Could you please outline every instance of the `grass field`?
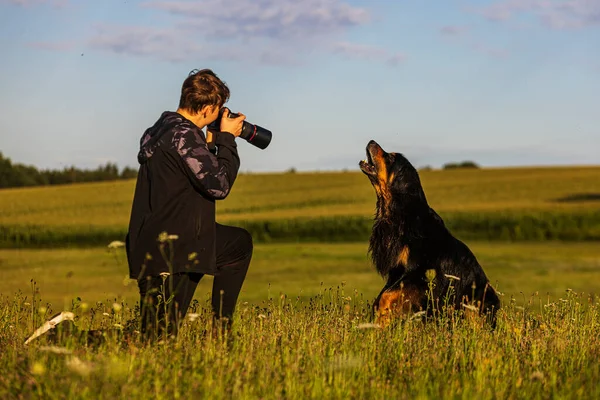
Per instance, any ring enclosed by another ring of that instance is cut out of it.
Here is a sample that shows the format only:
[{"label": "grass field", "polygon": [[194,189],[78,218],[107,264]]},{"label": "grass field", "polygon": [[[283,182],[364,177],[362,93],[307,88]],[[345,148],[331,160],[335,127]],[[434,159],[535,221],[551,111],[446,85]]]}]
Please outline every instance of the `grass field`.
[{"label": "grass field", "polygon": [[[57,398],[80,399],[146,398],[275,399],[550,399],[597,399],[600,395],[600,363],[600,310],[585,296],[571,292],[552,302],[538,296],[530,304],[522,307],[509,303],[499,312],[497,328],[493,331],[475,321],[458,316],[441,316],[438,324],[411,319],[389,329],[379,329],[369,325],[368,310],[363,301],[349,293],[335,289],[305,300],[281,297],[255,305],[240,303],[233,332],[223,340],[208,333],[206,309],[193,303],[196,320],[186,320],[178,340],[153,346],[143,346],[135,335],[125,343],[119,336],[107,337],[107,342],[97,347],[87,347],[76,336],[68,335],[56,344],[49,343],[45,335],[26,347],[21,343],[40,319],[35,306],[19,297],[0,303],[0,398]],[[84,329],[89,326],[111,328],[122,326],[133,316],[131,308],[109,303],[75,309],[77,326]]]},{"label": "grass field", "polygon": [[[600,240],[600,167],[574,168],[537,168],[425,171],[420,174],[430,203],[460,237],[473,239],[530,240]],[[218,205],[218,221],[247,227],[258,242],[315,240],[338,241],[363,241],[368,236],[375,204],[374,192],[368,181],[360,172],[339,173],[269,174],[241,175],[229,197]],[[30,246],[100,245],[116,237],[122,238],[126,232],[134,186],[132,181],[4,190],[0,191],[0,247]]]},{"label": "grass field", "polygon": [[239,300],[232,343],[226,344],[212,337],[204,337],[212,277],[205,277],[199,285],[191,312],[200,314],[196,321],[187,321],[177,342],[146,348],[134,338],[130,344],[111,338],[99,348],[88,348],[74,337],[52,348],[43,337],[26,347],[22,340],[54,312],[75,308],[78,327],[117,327],[134,316],[138,286],[129,278],[122,247],[111,253],[106,246],[111,240],[120,239],[127,225],[134,184],[130,181],[0,191],[0,314],[0,398],[197,398],[282,399],[329,398],[418,399],[422,398],[495,399],[600,398],[600,315],[597,300],[600,282],[600,167],[429,171],[420,173],[430,202],[456,234],[469,245],[502,296],[503,306],[496,331],[457,318],[440,325],[410,320],[394,328],[382,330],[368,325],[368,306],[384,284],[367,259],[367,240],[375,202],[374,192],[364,177],[357,173],[241,175],[230,197],[218,206],[218,221],[248,226],[256,239],[254,258]]},{"label": "grass field", "polygon": [[[383,281],[374,271],[366,255],[367,243],[342,243],[337,244],[257,244],[240,301],[258,302],[284,294],[290,298],[314,296],[324,289],[335,288],[343,284],[350,294],[356,290],[366,300],[372,300],[382,287]],[[77,295],[90,304],[115,299],[133,304],[137,299],[137,287],[135,281],[126,279],[128,272],[122,249],[115,254],[104,248],[82,249],[0,250],[1,294],[11,296],[19,290],[31,297],[30,280],[35,279],[43,301],[52,303],[54,309],[60,311]],[[488,276],[507,300],[513,295],[520,305],[536,291],[543,297],[549,294],[553,300],[563,295],[568,288],[596,296],[600,295],[600,243],[524,243],[518,244],[475,242],[467,242],[483,265]],[[196,295],[197,299],[207,299],[210,293],[212,278],[207,276],[201,282]]]},{"label": "grass field", "polygon": [[[441,213],[464,212],[535,212],[539,211],[564,212],[598,211],[600,202],[600,167],[570,167],[566,168],[533,168],[423,171],[420,175],[429,203]],[[336,173],[261,174],[240,175],[229,197],[218,204],[219,217],[221,221],[287,219],[296,217],[341,216],[372,216],[375,202],[374,192],[367,179],[359,172]],[[123,227],[127,225],[135,181],[118,181],[116,182],[2,190],[0,198],[0,224],[4,225],[89,226]]]}]

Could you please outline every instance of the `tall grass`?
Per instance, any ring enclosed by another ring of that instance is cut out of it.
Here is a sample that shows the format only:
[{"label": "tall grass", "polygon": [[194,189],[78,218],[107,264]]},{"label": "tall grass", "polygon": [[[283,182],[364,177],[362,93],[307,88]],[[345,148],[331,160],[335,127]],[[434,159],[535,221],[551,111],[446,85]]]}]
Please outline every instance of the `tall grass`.
[{"label": "tall grass", "polygon": [[[160,398],[318,399],[329,398],[410,399],[417,398],[496,399],[599,398],[600,316],[598,308],[587,296],[569,291],[561,298],[553,300],[532,296],[524,307],[517,307],[511,299],[504,299],[495,332],[473,319],[449,318],[440,323],[412,318],[390,328],[380,329],[369,325],[368,304],[359,293],[346,291],[341,287],[323,289],[319,295],[304,301],[279,294],[254,306],[243,303],[238,306],[232,335],[224,340],[207,333],[207,304],[195,303],[190,311],[195,320],[187,319],[179,339],[150,347],[143,346],[134,335],[130,342],[111,336],[101,347],[87,347],[75,338],[50,347],[44,336],[25,347],[23,340],[50,310],[43,308],[43,304],[21,296],[0,301],[0,397],[89,398],[102,399],[143,397]],[[74,301],[78,327],[119,327],[136,315],[136,309],[126,304],[99,303],[85,307]]]}]

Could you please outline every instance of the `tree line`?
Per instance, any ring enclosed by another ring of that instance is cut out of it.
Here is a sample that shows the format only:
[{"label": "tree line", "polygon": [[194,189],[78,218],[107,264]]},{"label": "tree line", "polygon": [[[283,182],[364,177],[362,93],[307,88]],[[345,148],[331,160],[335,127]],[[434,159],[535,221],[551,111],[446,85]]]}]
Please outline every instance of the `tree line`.
[{"label": "tree line", "polygon": [[92,182],[137,178],[137,170],[130,167],[126,167],[120,170],[116,164],[109,162],[94,169],[80,169],[73,166],[65,168],[61,170],[55,169],[45,169],[39,170],[33,166],[18,163],[14,163],[0,152],[0,188],[25,187],[31,186],[54,185],[87,182]]}]

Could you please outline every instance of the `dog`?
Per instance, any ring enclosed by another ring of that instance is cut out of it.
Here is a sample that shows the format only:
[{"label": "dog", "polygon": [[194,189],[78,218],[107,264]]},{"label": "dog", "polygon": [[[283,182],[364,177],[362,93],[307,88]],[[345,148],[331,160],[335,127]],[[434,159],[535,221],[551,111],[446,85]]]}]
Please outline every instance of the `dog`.
[{"label": "dog", "polygon": [[379,325],[386,326],[400,317],[412,316],[416,313],[431,315],[433,307],[439,309],[448,298],[453,310],[462,310],[469,315],[484,315],[494,328],[496,324],[496,312],[501,307],[497,291],[492,287],[483,269],[470,249],[450,232],[442,219],[428,204],[417,170],[401,153],[388,153],[372,139],[366,146],[366,159],[359,162],[360,169],[368,178],[376,193],[376,211],[370,239],[368,252],[376,270],[387,282],[373,303],[372,316]]}]

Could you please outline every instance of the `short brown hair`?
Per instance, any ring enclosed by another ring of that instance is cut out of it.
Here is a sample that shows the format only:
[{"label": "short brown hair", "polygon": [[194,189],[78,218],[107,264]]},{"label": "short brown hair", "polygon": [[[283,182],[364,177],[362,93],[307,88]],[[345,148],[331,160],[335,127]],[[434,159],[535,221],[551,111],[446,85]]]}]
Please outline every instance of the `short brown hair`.
[{"label": "short brown hair", "polygon": [[184,81],[182,87],[179,108],[184,109],[191,112],[198,113],[205,105],[222,107],[228,101],[230,94],[229,88],[212,70],[208,69],[196,70],[190,72],[189,76]]}]

